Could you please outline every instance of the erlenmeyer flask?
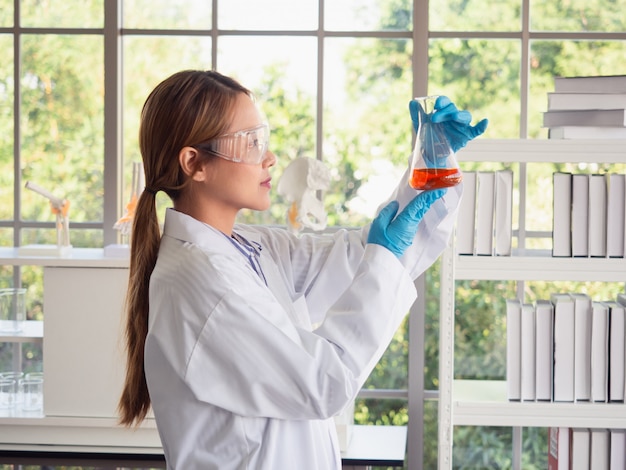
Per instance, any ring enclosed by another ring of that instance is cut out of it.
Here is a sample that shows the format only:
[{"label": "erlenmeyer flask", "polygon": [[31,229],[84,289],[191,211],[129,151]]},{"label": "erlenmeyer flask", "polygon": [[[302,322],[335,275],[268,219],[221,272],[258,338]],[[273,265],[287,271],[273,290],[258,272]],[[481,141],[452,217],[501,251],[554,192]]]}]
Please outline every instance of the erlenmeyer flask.
[{"label": "erlenmeyer flask", "polygon": [[435,102],[439,96],[433,95],[425,97],[415,98],[418,104],[418,123],[416,139],[413,151],[409,183],[414,189],[427,190],[453,186],[461,182],[462,174],[456,160],[455,153],[451,147],[444,133],[443,123],[433,123],[431,118],[435,111]]}]

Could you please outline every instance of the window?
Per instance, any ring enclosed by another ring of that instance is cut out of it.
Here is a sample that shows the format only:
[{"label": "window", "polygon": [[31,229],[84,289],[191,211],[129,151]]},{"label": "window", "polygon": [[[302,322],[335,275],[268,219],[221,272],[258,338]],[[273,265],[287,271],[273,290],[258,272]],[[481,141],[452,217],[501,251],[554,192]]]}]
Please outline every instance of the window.
[{"label": "window", "polygon": [[[429,5],[428,0],[273,0],[262,2],[247,0],[115,0],[0,0],[0,246],[55,242],[55,223],[46,200],[23,186],[29,180],[70,201],[71,241],[74,247],[98,247],[117,242],[120,235],[112,228],[129,196],[133,163],[140,161],[137,144],[138,114],[149,91],[164,77],[183,68],[213,68],[237,77],[257,94],[272,125],[272,147],[279,159],[273,173],[277,179],[290,159],[303,155],[323,160],[332,170],[333,182],[324,199],[330,225],[353,226],[367,221],[402,173],[412,146],[412,129],[408,111],[409,98],[427,93],[447,95],[477,118],[488,117],[491,123],[484,138],[546,138],[540,119],[555,75],[621,74],[626,53],[626,14],[618,3],[607,0],[552,2],[533,0],[442,0]],[[435,428],[437,375],[438,269],[436,265],[421,282],[424,293],[411,316],[367,386],[394,389],[387,392],[364,392],[369,407],[357,409],[358,418],[403,423],[412,413],[424,413],[427,430]],[[409,467],[432,467],[437,452],[436,443],[428,439],[423,450],[415,444],[426,434],[419,418],[410,423]],[[33,268],[14,269],[0,266],[0,287],[22,284],[30,288],[29,297],[41,299],[41,272]],[[275,194],[275,205],[265,214],[242,214],[251,223],[284,223],[286,204]],[[398,400],[392,414],[376,411],[379,397]],[[41,315],[41,301],[32,304],[31,315]],[[167,200],[159,199],[159,207],[166,207]]]}]

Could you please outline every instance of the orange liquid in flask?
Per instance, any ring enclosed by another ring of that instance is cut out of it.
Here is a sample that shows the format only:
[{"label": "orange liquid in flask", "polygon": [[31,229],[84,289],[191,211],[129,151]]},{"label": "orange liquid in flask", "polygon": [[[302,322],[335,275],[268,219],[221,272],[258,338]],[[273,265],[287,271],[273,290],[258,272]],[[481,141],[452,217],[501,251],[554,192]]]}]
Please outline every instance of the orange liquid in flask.
[{"label": "orange liquid in flask", "polygon": [[417,169],[414,169],[410,180],[410,186],[415,189],[420,190],[428,190],[454,186],[461,182],[462,178],[462,174],[458,168],[421,168]]}]

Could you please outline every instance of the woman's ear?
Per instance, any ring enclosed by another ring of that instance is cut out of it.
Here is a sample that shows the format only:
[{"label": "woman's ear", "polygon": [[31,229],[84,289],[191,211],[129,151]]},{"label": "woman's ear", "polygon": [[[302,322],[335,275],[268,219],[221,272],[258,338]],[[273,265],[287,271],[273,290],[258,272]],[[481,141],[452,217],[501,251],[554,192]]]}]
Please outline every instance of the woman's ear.
[{"label": "woman's ear", "polygon": [[195,181],[204,181],[206,177],[206,172],[205,167],[200,160],[199,152],[195,148],[187,146],[182,149],[179,153],[179,163],[184,173]]}]

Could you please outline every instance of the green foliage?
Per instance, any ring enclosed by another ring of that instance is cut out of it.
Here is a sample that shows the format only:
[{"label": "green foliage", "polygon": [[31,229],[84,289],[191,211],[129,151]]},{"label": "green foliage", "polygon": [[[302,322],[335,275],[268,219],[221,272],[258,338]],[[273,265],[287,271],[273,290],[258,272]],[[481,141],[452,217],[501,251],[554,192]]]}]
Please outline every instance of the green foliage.
[{"label": "green foliage", "polygon": [[104,21],[104,0],[65,0],[61,1],[41,0],[20,0],[20,22],[21,26],[33,27],[67,27],[94,28],[103,27]]},{"label": "green foliage", "polygon": [[[468,469],[476,470],[481,469],[512,469],[512,428],[484,427],[473,427],[457,426],[454,430],[453,469],[457,470]],[[547,459],[548,453],[547,449],[548,437],[547,428],[524,428],[522,436],[522,452],[521,467],[525,470],[541,470],[547,468]]]},{"label": "green foliage", "polygon": [[407,335],[408,329],[408,316],[395,334],[391,344],[379,362],[376,368],[365,383],[364,388],[407,389],[408,357],[408,339]]},{"label": "green foliage", "polygon": [[458,470],[473,469],[507,469],[512,467],[511,456],[512,454],[510,446],[512,439],[512,432],[511,428],[456,427],[455,426],[454,431],[453,464],[453,468]]},{"label": "green foliage", "polygon": [[[495,1],[475,0],[441,0],[436,3],[436,8],[431,8],[429,13],[430,27],[433,30],[456,31],[513,31],[519,29],[521,18],[521,3],[517,0],[499,0]],[[487,7],[489,14],[484,14]]]},{"label": "green foliage", "polygon": [[13,97],[14,93],[13,78],[13,70],[12,55],[1,51],[11,51],[13,48],[13,42],[10,36],[6,35],[0,35],[0,129],[3,129],[0,133],[0,202],[6,201],[6,203],[0,205],[0,220],[8,220],[13,218],[13,206],[8,202],[13,200],[13,190],[14,174],[13,167],[14,155],[13,136],[14,132],[13,121]]},{"label": "green foliage", "polygon": [[[261,106],[270,124],[271,129],[270,150],[276,154],[277,162],[272,171],[274,181],[278,181],[284,170],[291,161],[300,157],[315,158],[315,129],[314,98],[301,90],[296,90],[290,93],[288,85],[285,81],[284,67],[279,64],[269,66],[265,68],[262,82],[259,88],[252,91],[262,100]],[[277,223],[285,224],[285,216],[290,205],[274,190],[272,206],[269,211],[263,212],[243,211],[237,219],[241,222],[272,225]]]},{"label": "green foliage", "polygon": [[623,32],[626,28],[626,16],[623,9],[623,5],[618,1],[612,0],[590,2],[583,0],[562,0],[551,2],[534,2],[531,11],[532,26],[534,30],[551,31],[570,31],[583,32],[600,31],[605,32],[616,31]]},{"label": "green foliage", "polygon": [[515,296],[515,287],[513,282],[473,281],[458,281],[456,295],[455,324],[455,378],[500,379],[505,377],[506,340],[505,327],[506,311],[503,299]]},{"label": "green foliage", "polygon": [[406,400],[397,400],[387,399],[383,400],[369,399],[357,399],[355,405],[355,423],[359,424],[376,425],[408,425],[408,410]]},{"label": "green foliage", "polygon": [[[104,143],[103,138],[104,75],[101,50],[103,41],[99,36],[25,35],[22,41],[23,64],[21,82],[22,119],[20,123],[22,167],[22,177],[24,181],[31,181],[70,201],[70,221],[102,221]],[[24,191],[22,217],[29,220],[54,220],[50,212],[48,202],[40,196],[29,191]],[[56,242],[49,239],[48,243]]]}]

